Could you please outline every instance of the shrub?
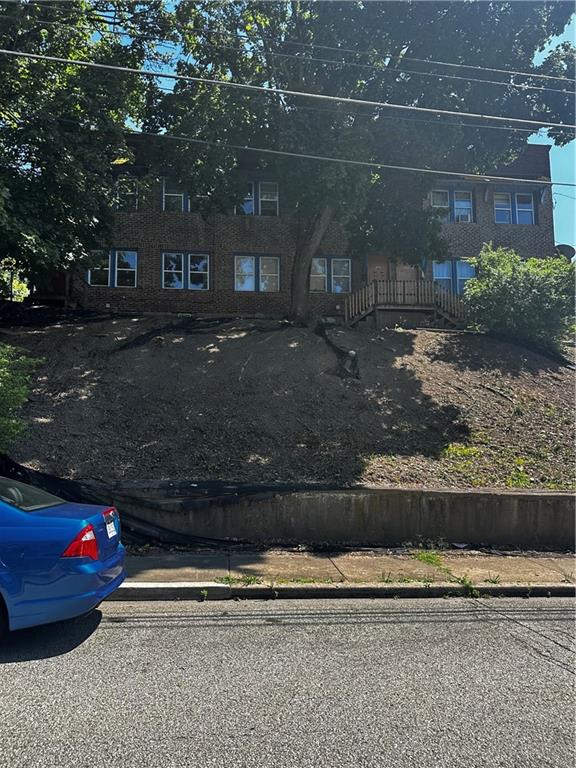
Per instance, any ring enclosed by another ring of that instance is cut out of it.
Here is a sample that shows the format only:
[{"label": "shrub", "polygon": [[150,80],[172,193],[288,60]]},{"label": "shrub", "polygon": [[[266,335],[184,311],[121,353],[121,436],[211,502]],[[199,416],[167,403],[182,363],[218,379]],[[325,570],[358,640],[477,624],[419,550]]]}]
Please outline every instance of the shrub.
[{"label": "shrub", "polygon": [[16,348],[11,346],[0,343],[0,452],[5,451],[21,432],[24,425],[20,417],[20,410],[28,395],[28,387],[31,373],[38,361],[29,358]]},{"label": "shrub", "polygon": [[465,297],[471,321],[480,329],[509,339],[545,349],[558,349],[567,338],[574,316],[574,265],[561,258],[536,259],[532,258],[524,260],[515,251],[502,248],[495,249],[488,243],[473,262],[476,268],[476,277],[466,282]]}]

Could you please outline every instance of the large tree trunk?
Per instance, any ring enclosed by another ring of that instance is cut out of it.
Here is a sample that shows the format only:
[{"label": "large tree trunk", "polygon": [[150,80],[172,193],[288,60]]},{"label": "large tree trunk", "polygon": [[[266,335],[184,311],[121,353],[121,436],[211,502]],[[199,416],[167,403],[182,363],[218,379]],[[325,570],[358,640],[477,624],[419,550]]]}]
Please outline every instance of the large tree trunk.
[{"label": "large tree trunk", "polygon": [[330,206],[325,206],[306,229],[302,237],[298,239],[292,274],[292,290],[290,315],[292,319],[303,322],[307,319],[309,304],[309,279],[312,260],[317,254],[326,233],[334,217],[334,208]]}]

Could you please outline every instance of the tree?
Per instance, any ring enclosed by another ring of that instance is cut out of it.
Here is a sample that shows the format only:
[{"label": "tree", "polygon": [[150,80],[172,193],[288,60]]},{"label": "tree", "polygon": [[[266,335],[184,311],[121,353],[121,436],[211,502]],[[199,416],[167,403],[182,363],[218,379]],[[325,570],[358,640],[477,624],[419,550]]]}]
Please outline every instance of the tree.
[{"label": "tree", "polygon": [[[130,156],[125,134],[127,121],[141,119],[146,104],[149,82],[124,72],[111,75],[105,71],[0,55],[0,264],[9,259],[15,262],[16,270],[37,284],[53,269],[74,264],[87,256],[91,249],[108,242],[114,196],[114,162]],[[170,15],[159,0],[144,4],[122,1],[90,3],[84,0],[58,4],[24,3],[0,4],[0,48],[137,67],[163,57],[154,39],[170,34]],[[127,28],[132,33],[129,37],[115,31]]]},{"label": "tree", "polygon": [[523,260],[515,251],[502,248],[494,249],[490,243],[484,247],[477,259],[473,260],[477,272],[476,277],[466,282],[465,298],[469,311],[470,318],[480,329],[508,339],[521,342],[544,349],[559,349],[566,340],[574,318],[574,265],[564,258],[532,259]]},{"label": "tree", "polygon": [[[562,31],[573,10],[569,2],[463,3],[429,2],[279,2],[182,2],[176,8],[177,29],[186,58],[178,57],[178,73],[375,101],[573,123],[574,105],[570,87],[559,93],[542,90],[542,79],[448,68],[416,61],[441,58],[466,64],[564,76],[573,71],[574,49],[564,43],[537,68],[532,59],[550,37]],[[257,93],[180,81],[169,94],[158,94],[153,111],[159,125],[172,132],[215,141],[376,162],[486,173],[517,155],[526,142],[526,132],[462,126],[463,120],[377,107],[357,107],[335,102],[324,104],[299,96]],[[422,200],[434,177],[298,159],[261,155],[256,162],[281,178],[283,201],[296,212],[299,237],[292,283],[292,315],[306,316],[310,265],[329,227],[335,220],[348,227],[356,251],[377,248],[398,259],[418,261],[424,256],[447,254],[433,211],[422,211]],[[164,141],[164,159],[195,191],[211,193],[209,208],[229,209],[230,199],[239,193],[230,172],[255,155],[218,147],[202,148]],[[570,132],[554,129],[548,133],[558,144],[570,141]],[[497,81],[497,85],[476,83],[472,78]],[[520,82],[530,87],[525,90],[514,86]]]}]

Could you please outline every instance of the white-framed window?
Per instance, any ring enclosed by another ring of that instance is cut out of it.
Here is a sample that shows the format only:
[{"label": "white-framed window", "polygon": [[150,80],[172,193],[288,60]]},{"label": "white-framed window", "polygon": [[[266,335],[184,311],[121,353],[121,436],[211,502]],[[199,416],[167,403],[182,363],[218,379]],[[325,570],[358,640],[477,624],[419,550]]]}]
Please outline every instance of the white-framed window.
[{"label": "white-framed window", "polygon": [[278,292],[280,287],[279,258],[275,257],[261,256],[259,259],[259,288],[260,292]]},{"label": "white-framed window", "polygon": [[345,259],[333,258],[331,261],[331,283],[332,293],[350,293],[351,287],[351,259]]},{"label": "white-framed window", "polygon": [[321,257],[312,259],[310,275],[310,292],[327,292],[328,288],[328,263],[326,258]]},{"label": "white-framed window", "polygon": [[234,211],[235,215],[254,215],[254,186],[253,182],[248,182],[242,203],[235,206]]},{"label": "white-framed window", "polygon": [[137,251],[118,250],[114,252],[116,257],[115,276],[115,286],[124,288],[131,287],[136,287],[137,283]]},{"label": "white-framed window", "polygon": [[468,223],[473,221],[473,213],[472,192],[455,190],[454,193],[454,221]]},{"label": "white-framed window", "polygon": [[475,267],[468,261],[460,259],[456,261],[456,292],[461,295],[464,291],[464,287],[467,281],[475,277],[476,273]]},{"label": "white-framed window", "polygon": [[449,194],[448,190],[437,189],[430,192],[430,204],[432,208],[441,209],[443,210],[443,214],[439,217],[442,222],[449,222],[450,218],[450,209]]},{"label": "white-framed window", "polygon": [[167,179],[163,179],[163,202],[162,209],[166,212],[186,212],[186,196],[184,190],[177,184]]},{"label": "white-framed window", "polygon": [[506,224],[512,224],[512,212],[511,197],[510,193],[494,192],[494,207],[495,223]]},{"label": "white-framed window", "polygon": [[139,201],[139,187],[137,179],[131,176],[123,175],[118,178],[116,182],[116,197],[115,210],[121,212],[137,212]]},{"label": "white-framed window", "polygon": [[433,261],[433,280],[450,292],[452,289],[452,261]]},{"label": "white-framed window", "polygon": [[209,290],[209,255],[204,253],[190,253],[188,256],[189,260],[188,287],[191,290]]},{"label": "white-framed window", "polygon": [[93,264],[88,271],[88,283],[90,286],[101,287],[108,287],[110,284],[110,279],[111,271],[110,266],[111,258],[111,254],[103,251],[97,251],[92,254],[92,260]]},{"label": "white-framed window", "polygon": [[253,256],[237,256],[235,258],[235,291],[255,291],[256,285],[256,278],[255,274],[256,266],[256,258]]},{"label": "white-framed window", "polygon": [[168,289],[182,289],[184,286],[184,254],[180,252],[162,252],[162,287]]},{"label": "white-framed window", "polygon": [[235,290],[243,292],[247,291],[272,292],[278,292],[280,289],[280,261],[279,257],[273,256],[253,256],[235,255]]},{"label": "white-framed window", "polygon": [[259,183],[259,212],[261,216],[279,216],[279,197],[278,184],[275,182],[265,182],[263,181]]},{"label": "white-framed window", "polygon": [[534,199],[532,193],[516,193],[515,197],[517,221],[518,224],[535,224],[534,209]]}]

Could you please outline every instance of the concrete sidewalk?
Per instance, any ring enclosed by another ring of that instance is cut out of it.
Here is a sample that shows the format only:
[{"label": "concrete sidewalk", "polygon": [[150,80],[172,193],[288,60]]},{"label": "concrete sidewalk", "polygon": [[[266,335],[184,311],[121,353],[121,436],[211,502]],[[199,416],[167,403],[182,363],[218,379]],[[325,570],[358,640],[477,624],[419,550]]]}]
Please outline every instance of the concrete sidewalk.
[{"label": "concrete sidewalk", "polygon": [[236,597],[415,596],[464,595],[575,595],[576,562],[573,554],[532,552],[519,553],[481,552],[465,550],[407,550],[403,549],[325,553],[282,550],[244,551],[159,552],[129,555],[126,562],[127,580],[115,595],[115,599],[227,599]]}]

